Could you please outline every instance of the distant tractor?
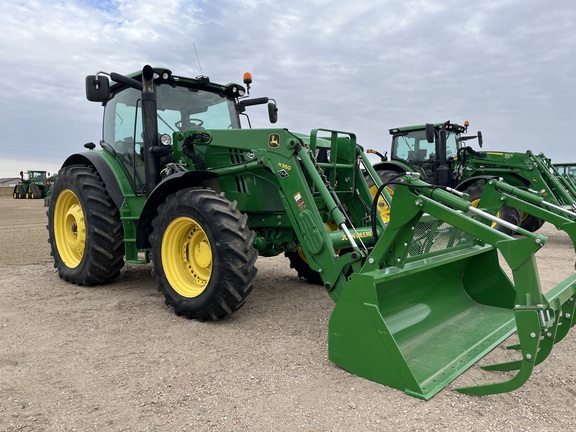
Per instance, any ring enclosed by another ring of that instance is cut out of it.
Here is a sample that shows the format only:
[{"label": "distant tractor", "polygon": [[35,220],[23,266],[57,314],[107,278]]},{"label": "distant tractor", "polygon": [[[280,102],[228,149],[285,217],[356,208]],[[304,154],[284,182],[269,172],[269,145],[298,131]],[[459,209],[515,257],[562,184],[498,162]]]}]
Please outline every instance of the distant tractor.
[{"label": "distant tractor", "polygon": [[[573,164],[567,164],[564,175],[542,154],[537,155],[530,151],[524,153],[504,151],[476,151],[466,144],[468,140],[477,139],[479,147],[482,147],[482,134],[464,136],[468,129],[468,121],[462,126],[448,121],[444,123],[428,124],[390,129],[392,141],[390,158],[370,148],[367,153],[377,154],[381,160],[374,164],[374,168],[378,173],[383,182],[387,182],[407,172],[418,173],[422,180],[440,187],[450,187],[467,194],[474,206],[479,206],[480,198],[485,187],[490,179],[499,178],[511,185],[543,198],[547,202],[562,208],[553,211],[566,217],[565,210],[574,211],[576,207],[576,187],[571,176],[575,171]],[[532,232],[538,230],[545,221],[505,204],[499,211],[499,218]],[[507,233],[511,232],[508,227],[494,225],[498,229]],[[576,215],[569,215],[572,220],[576,219]]]},{"label": "distant tractor", "polygon": [[46,171],[37,171],[31,170],[26,173],[27,177],[25,180],[23,171],[20,172],[20,182],[14,186],[13,195],[13,199],[37,199],[46,198],[49,194],[49,190],[52,183],[49,177],[49,173]]}]

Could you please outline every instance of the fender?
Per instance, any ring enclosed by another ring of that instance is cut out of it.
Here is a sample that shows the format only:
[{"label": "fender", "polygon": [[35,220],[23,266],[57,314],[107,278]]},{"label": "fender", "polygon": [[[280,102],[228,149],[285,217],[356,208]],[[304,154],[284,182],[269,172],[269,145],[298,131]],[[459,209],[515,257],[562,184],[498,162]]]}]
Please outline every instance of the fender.
[{"label": "fender", "polygon": [[179,190],[197,186],[201,186],[204,181],[217,178],[219,174],[209,171],[189,171],[175,174],[161,181],[154,189],[148,198],[143,208],[137,224],[136,241],[136,245],[138,249],[146,249],[151,247],[149,240],[149,236],[152,231],[152,221],[157,214],[157,209],[165,200],[171,194]]},{"label": "fender", "polygon": [[68,157],[63,164],[62,167],[73,165],[90,165],[94,167],[101,177],[105,185],[107,191],[118,209],[120,209],[124,199],[124,195],[120,187],[120,183],[109,164],[103,157],[101,152],[93,151],[74,154]]},{"label": "fender", "polygon": [[387,161],[385,162],[381,162],[373,164],[373,168],[377,171],[385,170],[394,171],[400,173],[411,172],[415,170],[408,164],[397,161]]}]

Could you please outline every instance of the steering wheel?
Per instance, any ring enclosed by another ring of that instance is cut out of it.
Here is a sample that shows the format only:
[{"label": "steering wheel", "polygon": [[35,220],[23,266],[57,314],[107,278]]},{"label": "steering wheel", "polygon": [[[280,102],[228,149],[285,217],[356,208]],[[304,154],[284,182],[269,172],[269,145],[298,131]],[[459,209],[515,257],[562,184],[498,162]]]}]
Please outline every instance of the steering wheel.
[{"label": "steering wheel", "polygon": [[[200,119],[196,118],[190,118],[188,119],[189,127],[192,129],[197,129],[201,128],[204,122]],[[179,130],[183,130],[182,126],[183,122],[180,120],[175,123],[175,125]]]}]

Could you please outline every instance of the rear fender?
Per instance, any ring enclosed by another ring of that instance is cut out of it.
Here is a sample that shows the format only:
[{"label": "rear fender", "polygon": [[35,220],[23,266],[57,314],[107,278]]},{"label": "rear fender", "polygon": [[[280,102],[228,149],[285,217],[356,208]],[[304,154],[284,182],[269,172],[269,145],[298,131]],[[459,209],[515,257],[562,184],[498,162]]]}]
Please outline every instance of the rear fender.
[{"label": "rear fender", "polygon": [[[73,165],[89,165],[94,167],[102,178],[104,182],[107,191],[117,208],[121,208],[124,198],[124,193],[122,192],[119,179],[117,178],[109,164],[99,152],[93,151],[75,154],[68,157],[63,164],[62,167]],[[118,171],[121,172],[121,168],[118,165]]]},{"label": "rear fender", "polygon": [[394,161],[388,161],[384,162],[373,164],[373,168],[377,171],[387,170],[388,171],[392,171],[400,173],[411,172],[415,170],[408,165],[400,162]]},{"label": "rear fender", "polygon": [[183,189],[197,186],[201,186],[204,181],[219,177],[216,173],[205,171],[189,171],[175,174],[165,179],[157,185],[148,198],[143,208],[137,225],[136,242],[137,248],[142,249],[150,248],[149,236],[152,231],[152,221],[157,214],[158,207],[165,201],[168,196],[177,191]]}]

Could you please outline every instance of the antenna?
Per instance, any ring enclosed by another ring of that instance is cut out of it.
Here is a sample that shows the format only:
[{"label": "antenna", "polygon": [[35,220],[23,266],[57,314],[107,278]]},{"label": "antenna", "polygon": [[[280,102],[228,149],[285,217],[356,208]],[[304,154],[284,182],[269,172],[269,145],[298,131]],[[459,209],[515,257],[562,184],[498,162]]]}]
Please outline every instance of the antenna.
[{"label": "antenna", "polygon": [[202,69],[199,58],[197,50],[194,42],[193,41],[193,45],[197,59],[200,71],[202,76],[204,75]]}]

